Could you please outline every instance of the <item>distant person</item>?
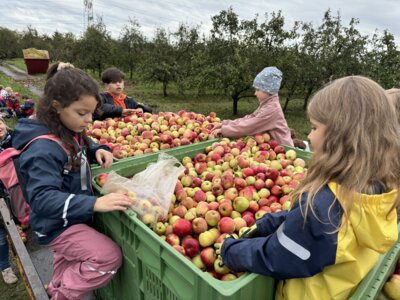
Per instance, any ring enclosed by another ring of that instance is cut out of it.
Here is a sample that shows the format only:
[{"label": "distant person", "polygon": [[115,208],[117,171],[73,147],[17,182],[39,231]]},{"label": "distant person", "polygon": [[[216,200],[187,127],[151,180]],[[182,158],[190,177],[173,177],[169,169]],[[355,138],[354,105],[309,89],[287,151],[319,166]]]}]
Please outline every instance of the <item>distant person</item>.
[{"label": "distant person", "polygon": [[27,118],[33,115],[34,111],[34,109],[35,103],[27,96],[25,95],[21,97],[24,101],[24,104],[20,106],[20,109],[18,115],[19,118]]},{"label": "distant person", "polygon": [[360,76],[348,76],[334,81],[320,90],[312,97],[307,110],[311,125],[309,137],[313,151],[306,175],[297,188],[289,195],[292,202],[291,210],[266,214],[256,222],[255,226],[239,239],[229,238],[222,243],[221,253],[223,263],[233,271],[241,272],[246,271],[270,276],[279,280],[274,299],[306,299],[310,300],[333,299],[349,299],[360,283],[378,262],[381,255],[387,252],[398,240],[398,220],[396,210],[400,205],[399,159],[400,147],[397,117],[389,102],[382,87],[370,79]]},{"label": "distant person", "polygon": [[135,114],[141,114],[145,112],[152,113],[152,109],[149,107],[141,103],[137,103],[133,98],[129,97],[123,93],[124,89],[124,73],[116,68],[107,68],[102,74],[101,79],[104,86],[105,92],[101,93],[102,101],[103,103],[100,109],[102,113],[102,116],[95,115],[95,119],[101,119],[117,117],[122,117],[129,116]]},{"label": "distant person", "polygon": [[19,120],[13,134],[13,148],[22,149],[27,142],[38,136],[51,133],[60,139],[60,143],[46,139],[35,140],[19,157],[19,170],[32,212],[30,216],[30,225],[40,244],[45,245],[54,252],[54,267],[53,276],[47,290],[51,299],[82,299],[92,291],[107,284],[114,277],[122,262],[122,254],[120,248],[108,237],[91,227],[95,212],[106,212],[118,210],[126,210],[131,204],[130,198],[123,194],[111,193],[100,197],[94,196],[91,184],[91,169],[89,163],[97,163],[107,169],[114,159],[108,146],[96,144],[87,137],[85,131],[92,118],[94,111],[100,106],[101,102],[97,83],[83,71],[61,63],[56,63],[49,68],[43,94],[38,104],[35,119],[26,118]]},{"label": "distant person", "polygon": [[238,119],[232,120],[223,120],[222,123],[215,124],[212,133],[217,136],[234,137],[234,138],[268,132],[272,138],[276,140],[281,144],[290,146],[294,146],[290,130],[285,119],[279,100],[278,94],[282,79],[282,73],[277,67],[266,67],[255,78],[253,84],[255,91],[255,96],[259,102],[259,106],[253,113]]},{"label": "distant person", "polygon": [[9,116],[17,116],[18,112],[19,114],[20,101],[18,97],[19,95],[19,93],[14,93],[13,89],[10,87],[6,87],[4,90],[7,92],[4,95],[7,106],[9,110],[8,111]]},{"label": "distant person", "polygon": [[[11,267],[9,257],[9,247],[7,238],[7,234],[4,223],[0,215],[0,268],[4,282],[7,284],[12,284],[18,281],[18,279]],[[10,132],[6,124],[4,119],[0,115],[0,153],[6,149],[11,147],[12,143],[12,137]],[[5,199],[6,195],[3,184],[0,181],[0,197]]]}]

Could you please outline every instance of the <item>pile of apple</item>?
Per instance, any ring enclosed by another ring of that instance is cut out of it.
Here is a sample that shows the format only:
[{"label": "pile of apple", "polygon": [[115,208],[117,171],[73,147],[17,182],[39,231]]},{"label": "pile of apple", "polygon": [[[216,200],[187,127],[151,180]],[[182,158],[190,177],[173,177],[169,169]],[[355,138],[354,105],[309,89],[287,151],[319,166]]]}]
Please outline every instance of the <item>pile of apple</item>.
[{"label": "pile of apple", "polygon": [[387,297],[387,299],[391,299],[396,300],[400,299],[400,258],[397,262],[394,274],[391,275],[388,281],[384,284],[383,289],[383,295]]},{"label": "pile of apple", "polygon": [[142,116],[135,115],[118,118],[110,118],[103,121],[96,120],[87,128],[87,133],[95,142],[108,145],[111,149],[115,158],[120,159],[146,153],[156,152],[161,150],[203,141],[214,138],[210,133],[214,123],[222,122],[213,111],[207,116],[193,112],[179,111],[178,113],[168,112],[161,112],[157,114],[144,113]]},{"label": "pile of apple", "polygon": [[225,266],[221,266],[220,259],[217,258],[215,244],[222,242],[227,235],[235,235],[239,236],[265,214],[291,208],[289,193],[295,189],[306,174],[306,164],[304,160],[296,157],[297,153],[293,150],[287,151],[267,134],[263,134],[233,141],[225,138],[206,148],[204,153],[197,154],[194,158],[184,157],[181,161],[186,170],[179,178],[166,220],[157,222],[151,228],[163,239],[202,270],[221,280],[232,280],[241,275],[231,271]]}]

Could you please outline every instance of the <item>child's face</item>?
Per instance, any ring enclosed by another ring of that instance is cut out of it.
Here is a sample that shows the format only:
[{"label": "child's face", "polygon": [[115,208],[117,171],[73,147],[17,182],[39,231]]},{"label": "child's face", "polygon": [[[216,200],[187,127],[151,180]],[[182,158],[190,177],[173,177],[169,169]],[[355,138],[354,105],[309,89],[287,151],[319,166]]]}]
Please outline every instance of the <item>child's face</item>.
[{"label": "child's face", "polygon": [[122,93],[124,89],[124,80],[123,80],[116,82],[112,82],[108,84],[105,84],[105,90],[110,92],[116,95],[118,95]]},{"label": "child's face", "polygon": [[316,121],[311,118],[310,117],[311,129],[311,130],[308,136],[308,138],[310,141],[312,149],[313,152],[317,152],[322,150],[323,142],[324,144],[326,126],[321,123]]},{"label": "child's face", "polygon": [[82,95],[78,101],[74,101],[72,104],[67,107],[62,108],[60,104],[55,101],[54,106],[59,114],[60,120],[65,127],[74,132],[79,133],[87,128],[88,124],[92,122],[92,116],[96,108],[97,102],[95,97],[87,95]]},{"label": "child's face", "polygon": [[0,140],[1,140],[6,136],[7,132],[7,128],[6,124],[2,121],[0,119]]},{"label": "child's face", "polygon": [[259,89],[255,89],[255,95],[258,100],[258,101],[262,102],[261,101],[269,97],[270,95],[267,93]]}]

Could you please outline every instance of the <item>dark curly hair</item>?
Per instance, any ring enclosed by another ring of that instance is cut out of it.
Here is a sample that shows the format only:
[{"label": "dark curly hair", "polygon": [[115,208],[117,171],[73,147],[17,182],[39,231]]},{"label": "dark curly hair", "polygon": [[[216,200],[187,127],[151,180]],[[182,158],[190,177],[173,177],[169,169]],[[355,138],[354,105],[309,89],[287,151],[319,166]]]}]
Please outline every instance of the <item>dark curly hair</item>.
[{"label": "dark curly hair", "polygon": [[[76,101],[79,101],[80,97],[84,95],[94,96],[97,102],[97,111],[101,105],[101,98],[99,94],[99,88],[97,83],[88,75],[83,71],[77,68],[68,68],[57,70],[59,63],[55,63],[49,68],[44,89],[44,93],[39,102],[37,107],[36,118],[47,126],[53,134],[60,138],[66,148],[70,150],[70,155],[76,167],[80,162],[77,156],[77,150],[74,138],[69,129],[65,127],[61,121],[57,112],[53,105],[54,100],[58,101],[62,107],[67,107]],[[86,148],[89,148],[88,138],[85,131],[81,134]]]}]

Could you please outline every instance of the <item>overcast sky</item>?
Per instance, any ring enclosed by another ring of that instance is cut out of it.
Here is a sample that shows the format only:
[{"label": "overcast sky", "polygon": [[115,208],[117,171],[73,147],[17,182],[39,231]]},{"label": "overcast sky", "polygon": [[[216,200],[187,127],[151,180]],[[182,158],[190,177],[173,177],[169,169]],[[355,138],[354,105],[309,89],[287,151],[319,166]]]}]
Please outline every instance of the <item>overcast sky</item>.
[{"label": "overcast sky", "polygon": [[[386,29],[395,36],[397,43],[400,36],[400,0],[279,0],[271,1],[259,0],[255,1],[247,0],[228,1],[224,0],[120,0],[92,0],[94,18],[102,17],[107,29],[114,38],[118,37],[123,26],[128,24],[129,18],[138,20],[142,31],[147,37],[152,37],[156,28],[161,27],[174,32],[180,23],[185,23],[190,26],[199,26],[202,31],[208,33],[211,25],[211,17],[217,14],[222,10],[226,10],[231,6],[240,19],[245,20],[253,19],[258,13],[260,22],[266,19],[263,14],[281,10],[284,17],[287,29],[291,28],[296,21],[312,22],[315,28],[321,24],[324,12],[330,8],[334,17],[339,10],[342,20],[342,25],[347,27],[351,18],[358,18],[360,22],[357,28],[364,34],[371,36],[376,30],[381,33]],[[77,35],[81,35],[84,30],[84,0],[13,0],[7,1],[3,0],[0,6],[0,26],[19,31],[25,30],[29,25],[38,30],[39,34],[51,34],[56,30],[63,33],[72,32]]]}]

